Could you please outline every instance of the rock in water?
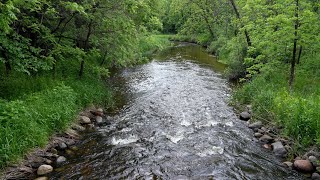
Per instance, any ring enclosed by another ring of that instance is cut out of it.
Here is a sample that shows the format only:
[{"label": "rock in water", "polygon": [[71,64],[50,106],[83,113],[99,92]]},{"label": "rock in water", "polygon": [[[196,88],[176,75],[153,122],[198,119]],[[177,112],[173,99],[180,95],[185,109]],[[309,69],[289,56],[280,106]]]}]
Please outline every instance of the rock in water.
[{"label": "rock in water", "polygon": [[58,165],[62,165],[61,164],[67,161],[67,159],[63,156],[59,156],[56,161],[57,166]]},{"label": "rock in water", "polygon": [[67,144],[63,142],[62,142],[58,144],[59,149],[62,150],[66,149],[67,148]]},{"label": "rock in water", "polygon": [[96,116],[96,123],[98,124],[102,124],[103,122],[103,120],[101,116]]},{"label": "rock in water", "polygon": [[317,173],[313,173],[311,179],[314,180],[320,180],[320,175]]},{"label": "rock in water", "polygon": [[89,118],[85,116],[80,116],[80,123],[83,124],[90,124],[91,122],[90,118]]},{"label": "rock in water", "polygon": [[314,156],[309,156],[308,158],[311,163],[312,163],[314,167],[317,167],[318,166],[318,162],[316,161],[318,161],[316,157]]},{"label": "rock in water", "polygon": [[276,141],[278,142],[272,143],[273,151],[274,152],[276,156],[281,157],[285,157],[287,153],[287,151],[283,145],[280,141]]},{"label": "rock in water", "polygon": [[251,117],[251,114],[247,112],[243,112],[241,113],[240,114],[240,120],[248,121]]},{"label": "rock in water", "polygon": [[258,139],[263,142],[268,143],[272,142],[274,139],[268,135],[264,134],[266,135],[263,135],[263,136]]},{"label": "rock in water", "polygon": [[263,136],[263,134],[262,134],[258,132],[259,133],[255,133],[254,136],[257,138],[259,138]]},{"label": "rock in water", "polygon": [[53,167],[49,165],[42,165],[38,168],[37,173],[39,175],[43,175],[51,173],[53,171]]},{"label": "rock in water", "polygon": [[287,162],[283,162],[284,165],[289,168],[292,169],[293,163],[289,161],[285,161]]},{"label": "rock in water", "polygon": [[314,168],[312,164],[309,160],[295,160],[293,164],[293,168],[296,170],[300,172],[309,173],[313,172],[314,170]]},{"label": "rock in water", "polygon": [[254,129],[260,129],[262,126],[262,122],[260,121],[253,123],[248,126],[249,128]]}]

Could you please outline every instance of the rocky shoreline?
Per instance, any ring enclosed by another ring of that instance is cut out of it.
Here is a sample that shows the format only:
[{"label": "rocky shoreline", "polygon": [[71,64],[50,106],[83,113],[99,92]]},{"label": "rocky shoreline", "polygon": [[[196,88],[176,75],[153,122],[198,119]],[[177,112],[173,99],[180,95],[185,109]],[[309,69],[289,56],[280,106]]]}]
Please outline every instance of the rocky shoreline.
[{"label": "rocky shoreline", "polygon": [[296,171],[304,174],[306,178],[310,178],[314,180],[320,180],[320,165],[319,161],[320,159],[320,155],[319,151],[315,148],[311,149],[302,156],[298,156],[292,152],[292,147],[294,144],[293,140],[283,137],[281,137],[279,129],[275,127],[269,126],[265,126],[261,121],[251,122],[252,112],[252,108],[249,104],[244,111],[239,114],[239,119],[247,122],[248,127],[253,130],[254,136],[259,142],[262,146],[262,147],[271,151],[275,154],[274,155],[283,160],[283,166]]},{"label": "rocky shoreline", "polygon": [[4,170],[0,175],[0,179],[8,180],[23,179],[48,180],[50,178],[46,177],[57,168],[67,161],[68,156],[72,156],[78,149],[76,144],[81,141],[81,138],[84,133],[95,131],[98,127],[103,125],[107,123],[106,121],[107,117],[104,113],[103,108],[97,108],[91,107],[81,112],[78,116],[76,121],[62,134],[55,135],[50,138],[49,142],[46,147],[42,148],[35,149],[31,152],[25,155],[25,157],[19,164],[11,165]]}]

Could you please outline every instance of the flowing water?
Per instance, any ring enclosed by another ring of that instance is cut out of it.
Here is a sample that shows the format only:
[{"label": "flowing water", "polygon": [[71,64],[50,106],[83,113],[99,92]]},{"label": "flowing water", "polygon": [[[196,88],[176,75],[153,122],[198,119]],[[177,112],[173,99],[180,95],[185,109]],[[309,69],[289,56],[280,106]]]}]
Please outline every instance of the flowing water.
[{"label": "flowing water", "polygon": [[68,157],[68,162],[56,170],[50,179],[223,179],[229,180],[234,179],[302,179],[299,175],[281,166],[281,161],[277,159],[267,150],[263,149],[259,143],[253,138],[253,132],[247,128],[245,122],[239,121],[233,110],[228,104],[230,90],[227,81],[219,74],[224,70],[224,65],[217,62],[215,58],[209,55],[200,46],[189,44],[179,44],[158,54],[152,62],[138,67],[129,68],[117,73],[113,80],[117,94],[118,110],[112,118],[108,118],[109,125],[102,127],[95,132],[85,135],[84,139],[75,155]]}]

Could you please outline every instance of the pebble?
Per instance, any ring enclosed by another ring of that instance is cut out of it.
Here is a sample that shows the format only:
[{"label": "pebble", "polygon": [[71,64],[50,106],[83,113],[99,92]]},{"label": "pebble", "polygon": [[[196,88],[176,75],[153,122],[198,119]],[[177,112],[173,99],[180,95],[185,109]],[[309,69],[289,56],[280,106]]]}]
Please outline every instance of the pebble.
[{"label": "pebble", "polygon": [[318,161],[316,157],[314,156],[309,156],[308,159],[313,165],[315,167],[317,167],[318,166],[318,162],[316,161]]},{"label": "pebble", "polygon": [[266,149],[272,149],[271,145],[269,144],[265,144],[262,146]]},{"label": "pebble", "polygon": [[312,180],[320,180],[320,175],[317,173],[313,173],[311,177]]},{"label": "pebble", "polygon": [[240,114],[240,120],[248,121],[251,117],[251,114],[247,112],[243,112],[241,113]]},{"label": "pebble", "polygon": [[58,165],[62,165],[61,164],[67,161],[67,159],[63,156],[59,156],[56,161],[57,166]]},{"label": "pebble", "polygon": [[39,175],[43,175],[51,173],[53,171],[53,167],[49,165],[42,165],[38,168],[37,173]]},{"label": "pebble", "polygon": [[83,124],[90,124],[91,122],[90,118],[89,118],[85,116],[80,116],[80,123]]},{"label": "pebble", "polygon": [[264,134],[266,135],[264,135],[258,139],[261,141],[264,142],[269,143],[273,141],[273,138],[268,135]]},{"label": "pebble", "polygon": [[103,118],[100,116],[96,116],[96,123],[99,124],[103,123]]},{"label": "pebble", "polygon": [[284,165],[291,169],[293,165],[293,163],[289,161],[285,161],[287,162],[283,162]]},{"label": "pebble", "polygon": [[63,142],[62,142],[58,144],[59,149],[63,150],[67,148],[67,144]]},{"label": "pebble", "polygon": [[271,144],[273,149],[273,153],[274,152],[276,156],[281,157],[285,157],[287,153],[287,151],[283,145],[282,142],[278,141],[276,142]]},{"label": "pebble", "polygon": [[257,129],[255,128],[260,129],[262,126],[262,122],[260,121],[253,123],[249,125],[249,128],[253,129]]},{"label": "pebble", "polygon": [[263,136],[263,134],[262,134],[258,132],[259,133],[255,133],[254,136],[254,137],[259,138]]},{"label": "pebble", "polygon": [[300,172],[309,173],[314,171],[314,167],[313,166],[309,160],[295,160],[293,164],[293,168],[298,171]]}]

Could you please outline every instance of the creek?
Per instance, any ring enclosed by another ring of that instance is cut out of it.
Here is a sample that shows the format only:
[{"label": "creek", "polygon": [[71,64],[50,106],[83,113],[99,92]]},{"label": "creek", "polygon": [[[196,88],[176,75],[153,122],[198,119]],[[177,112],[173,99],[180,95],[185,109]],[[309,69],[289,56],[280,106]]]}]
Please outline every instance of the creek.
[{"label": "creek", "polygon": [[239,120],[232,107],[228,105],[231,90],[227,80],[223,78],[221,74],[226,67],[198,45],[183,43],[178,43],[173,47],[158,53],[150,63],[122,70],[116,73],[112,79],[116,93],[117,109],[108,120],[110,125],[101,127],[96,131],[85,135],[75,154],[67,158],[68,162],[56,170],[49,179],[220,179],[224,180],[237,179],[261,179],[265,180],[288,179],[304,179],[295,172],[283,167],[281,161],[274,156],[269,150],[264,149],[258,141],[253,136],[253,132],[247,126],[245,122]]}]

